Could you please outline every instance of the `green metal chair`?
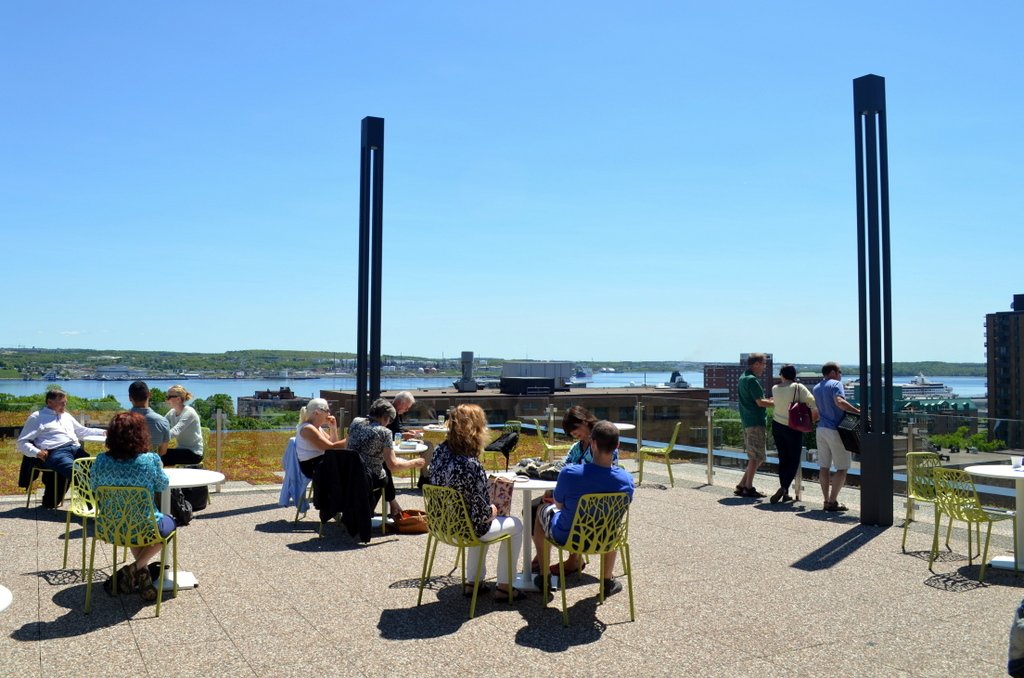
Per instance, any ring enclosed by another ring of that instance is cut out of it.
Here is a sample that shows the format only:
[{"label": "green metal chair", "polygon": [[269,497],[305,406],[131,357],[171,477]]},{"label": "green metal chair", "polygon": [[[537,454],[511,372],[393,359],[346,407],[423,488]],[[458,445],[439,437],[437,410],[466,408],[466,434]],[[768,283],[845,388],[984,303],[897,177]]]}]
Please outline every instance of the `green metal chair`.
[{"label": "green metal chair", "polygon": [[980,523],[988,524],[984,548],[981,554],[981,566],[978,583],[983,583],[987,566],[989,542],[993,523],[1009,519],[1013,527],[1014,569],[1015,576],[1019,572],[1016,558],[1018,537],[1014,512],[984,508],[980,503],[973,480],[967,472],[957,469],[933,468],[933,473],[936,496],[936,516],[932,548],[929,561],[929,570],[933,572],[933,563],[938,554],[938,537],[941,518],[943,514],[949,517],[950,521],[959,520],[966,522],[968,529],[968,551],[969,565],[973,565],[974,555],[971,542],[971,530],[972,524],[975,529],[979,549],[981,548],[980,531]]},{"label": "green metal chair", "polygon": [[[558,549],[559,561],[559,577],[562,605],[563,626],[568,626],[564,557],[564,552],[575,553],[582,557],[590,555],[600,556],[611,551],[619,551],[622,555],[623,568],[627,579],[630,607],[630,620],[635,622],[635,610],[633,594],[631,564],[628,540],[628,521],[630,500],[626,493],[598,493],[586,494],[580,498],[566,544],[561,546],[549,539],[545,540]],[[600,566],[599,581],[600,585],[599,602],[604,604],[604,558],[599,556]],[[546,606],[550,584],[550,576],[543,576],[543,600]],[[541,573],[549,573],[546,547],[542,555]]]},{"label": "green metal chair", "polygon": [[86,543],[88,532],[88,521],[96,517],[96,505],[90,485],[90,472],[94,458],[89,457],[74,460],[73,464],[69,503],[66,513],[66,526],[64,540],[64,549],[63,568],[67,568],[70,525],[72,514],[81,519],[82,525],[82,573],[84,578],[86,571]]},{"label": "green metal chair", "polygon": [[567,452],[572,446],[571,444],[555,444],[548,442],[543,433],[540,423],[538,419],[533,419],[536,434],[545,450],[546,457],[546,461],[550,462],[554,460],[555,452],[563,454]]},{"label": "green metal chair", "polygon": [[[427,484],[422,487],[428,524],[428,535],[419,589],[417,606],[421,605],[424,586],[432,570],[438,542],[458,548],[457,563],[461,561],[461,572],[462,590],[466,585],[466,549],[472,547],[480,547],[484,545],[477,536],[462,495],[455,489]],[[469,617],[474,618],[484,558],[478,560],[477,572],[475,574]],[[485,543],[489,545],[509,541],[507,552],[509,573],[514,572],[511,544],[511,535],[505,535]],[[513,602],[514,590],[510,583],[509,588],[509,602]]]},{"label": "green metal chair", "polygon": [[667,446],[663,448],[659,447],[643,446],[639,447],[637,451],[637,460],[639,473],[638,482],[643,482],[643,476],[644,462],[646,456],[659,456],[664,458],[666,465],[671,487],[674,487],[674,481],[672,471],[672,466],[670,456],[675,446],[682,422],[676,422],[674,429]]},{"label": "green metal chair", "polygon": [[[173,564],[174,592],[177,596],[177,530],[164,537],[159,534],[153,497],[148,489],[140,487],[124,487],[102,486],[97,488],[94,493],[97,509],[95,520],[95,527],[86,576],[85,614],[90,612],[96,542],[99,539],[113,546],[113,590],[116,595],[118,575],[117,547],[136,548],[158,543],[162,544],[160,561],[161,565],[166,562],[167,543],[173,541]],[[156,616],[159,617],[163,593],[163,585],[166,568],[161,566],[159,579],[157,583]]]},{"label": "green metal chair", "polygon": [[[913,520],[915,502],[922,502],[935,504],[935,487],[932,469],[939,468],[941,464],[938,453],[928,452],[911,452],[906,455],[907,477],[907,501],[906,514],[903,528],[902,549],[906,553],[906,542],[909,525]],[[946,545],[949,546],[952,527],[952,520],[950,522],[946,537]]]}]

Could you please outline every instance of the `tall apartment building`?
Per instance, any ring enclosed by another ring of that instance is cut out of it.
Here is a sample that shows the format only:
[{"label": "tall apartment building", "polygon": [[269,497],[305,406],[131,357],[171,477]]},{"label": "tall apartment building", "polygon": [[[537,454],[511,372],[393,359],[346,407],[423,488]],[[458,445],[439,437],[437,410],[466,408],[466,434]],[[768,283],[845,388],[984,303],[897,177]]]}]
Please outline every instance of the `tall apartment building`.
[{"label": "tall apartment building", "polygon": [[[738,401],[738,381],[747,368],[747,359],[750,353],[742,353],[738,364],[722,363],[710,363],[704,365],[704,388],[711,392],[712,399],[720,401],[727,390],[729,403],[734,403]],[[775,382],[774,373],[773,357],[772,353],[766,353],[766,368],[760,379],[766,394],[770,396],[772,387]]]},{"label": "tall apartment building", "polygon": [[991,438],[1005,440],[1010,448],[1021,448],[1024,444],[1021,422],[1024,417],[1024,340],[1024,294],[1015,294],[1011,306],[1011,311],[986,314],[986,345],[988,401],[988,415],[991,422],[989,429]]}]

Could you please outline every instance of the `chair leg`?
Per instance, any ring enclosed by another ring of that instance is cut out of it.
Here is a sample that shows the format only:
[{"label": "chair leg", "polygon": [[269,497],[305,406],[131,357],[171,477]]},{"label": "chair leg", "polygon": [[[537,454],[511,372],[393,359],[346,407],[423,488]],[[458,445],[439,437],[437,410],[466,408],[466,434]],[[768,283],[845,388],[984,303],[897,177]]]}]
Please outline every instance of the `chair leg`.
[{"label": "chair leg", "polygon": [[155,616],[159,618],[163,594],[163,585],[165,577],[166,568],[164,564],[166,560],[167,541],[165,540],[162,545],[160,560],[160,572],[157,584],[157,596]]},{"label": "chair leg", "polygon": [[665,455],[665,460],[669,478],[670,480],[670,487],[674,487],[674,481],[672,472],[672,468],[670,458],[670,453],[667,452]]},{"label": "chair leg", "polygon": [[475,575],[475,579],[473,589],[473,593],[469,615],[470,620],[474,617],[477,602],[480,583],[484,561],[486,554],[484,546],[482,545],[476,547],[481,549],[480,557],[479,557]]},{"label": "chair leg", "polygon": [[938,554],[938,539],[939,525],[941,518],[941,514],[936,510],[936,518],[933,533],[933,541],[929,559],[929,570],[934,574],[933,563]]},{"label": "chair leg", "polygon": [[[981,567],[979,577],[979,582],[983,584],[987,566],[987,558],[992,526],[992,521],[989,521],[986,536],[983,554],[982,553]],[[979,533],[978,537],[980,541],[980,532]],[[980,530],[980,524],[977,528]],[[979,542],[979,548],[981,546]]]},{"label": "chair leg", "polygon": [[70,525],[71,512],[69,509],[66,513],[66,526],[64,538],[64,552],[62,569],[66,569],[67,567],[68,548]]},{"label": "chair leg", "polygon": [[561,547],[559,547],[559,587],[561,594],[562,606],[563,626],[568,628],[568,618],[566,592],[567,584],[564,565],[563,551]]},{"label": "chair leg", "polygon": [[635,620],[635,611],[633,589],[631,563],[628,543],[623,543],[620,548],[620,552],[622,555],[623,566],[626,577],[629,596],[630,610],[630,616],[631,622]]},{"label": "chair leg", "polygon": [[431,562],[430,553],[433,539],[433,535],[428,532],[428,535],[421,575],[419,589],[419,593],[417,601],[417,607],[421,604],[422,600],[423,590],[430,570],[428,568]]},{"label": "chair leg", "polygon": [[[88,526],[88,517],[83,516],[82,521],[82,538],[81,542],[82,556],[82,575],[85,576],[86,541],[88,533],[87,524]],[[94,528],[95,530],[95,523]]]},{"label": "chair leg", "polygon": [[[96,539],[94,535],[90,551],[90,555],[86,577],[86,589],[85,614],[89,614],[91,610],[91,605],[92,583],[94,571],[93,567],[94,565],[95,546]],[[83,560],[83,568],[86,567]]]}]

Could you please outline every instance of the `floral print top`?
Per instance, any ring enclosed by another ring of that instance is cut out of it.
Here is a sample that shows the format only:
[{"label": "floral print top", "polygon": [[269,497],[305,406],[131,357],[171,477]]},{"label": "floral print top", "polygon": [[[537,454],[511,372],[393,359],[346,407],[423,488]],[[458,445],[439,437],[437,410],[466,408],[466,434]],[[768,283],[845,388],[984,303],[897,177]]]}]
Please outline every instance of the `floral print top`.
[{"label": "floral print top", "polygon": [[452,452],[446,441],[437,446],[431,462],[430,475],[432,483],[457,490],[464,498],[478,537],[485,535],[490,528],[492,520],[492,512],[486,473],[478,458],[465,456]]},{"label": "floral print top", "polygon": [[386,450],[394,445],[392,435],[388,428],[366,418],[360,417],[353,420],[350,426],[346,445],[347,449],[357,452],[362,459],[366,473],[372,479],[385,477],[385,472],[383,467]]}]

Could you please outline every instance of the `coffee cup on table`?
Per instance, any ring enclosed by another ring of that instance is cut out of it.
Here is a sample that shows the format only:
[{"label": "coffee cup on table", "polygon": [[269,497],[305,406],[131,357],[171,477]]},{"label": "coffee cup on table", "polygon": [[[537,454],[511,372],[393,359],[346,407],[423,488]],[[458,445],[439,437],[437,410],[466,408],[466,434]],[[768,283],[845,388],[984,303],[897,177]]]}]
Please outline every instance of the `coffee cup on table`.
[{"label": "coffee cup on table", "polygon": [[1024,456],[1012,455],[1010,457],[1011,462],[1011,466],[1016,469],[1021,467],[1024,462]]}]

